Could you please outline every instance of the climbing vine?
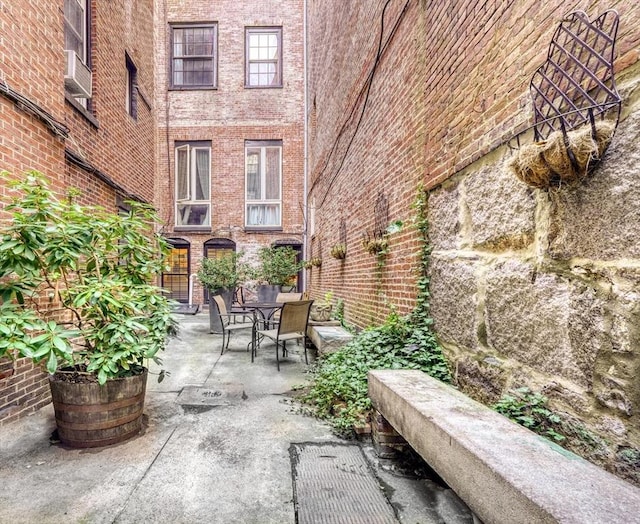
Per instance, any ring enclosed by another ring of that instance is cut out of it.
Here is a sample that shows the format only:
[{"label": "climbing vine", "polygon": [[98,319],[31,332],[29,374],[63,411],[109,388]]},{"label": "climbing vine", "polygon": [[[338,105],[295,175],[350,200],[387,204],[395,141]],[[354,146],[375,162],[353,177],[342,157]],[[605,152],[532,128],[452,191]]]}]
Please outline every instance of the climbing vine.
[{"label": "climbing vine", "polygon": [[328,420],[337,431],[344,434],[352,433],[354,426],[366,421],[372,409],[368,393],[367,375],[370,369],[417,369],[445,382],[450,382],[451,378],[446,360],[431,328],[432,324],[429,309],[429,281],[427,272],[431,248],[428,241],[428,224],[426,210],[426,192],[419,186],[413,208],[415,212],[414,224],[420,239],[419,263],[417,270],[417,297],[415,309],[408,316],[399,316],[393,307],[383,325],[366,329],[340,349],[320,359],[313,372],[313,381],[309,391],[300,397],[312,414]]}]

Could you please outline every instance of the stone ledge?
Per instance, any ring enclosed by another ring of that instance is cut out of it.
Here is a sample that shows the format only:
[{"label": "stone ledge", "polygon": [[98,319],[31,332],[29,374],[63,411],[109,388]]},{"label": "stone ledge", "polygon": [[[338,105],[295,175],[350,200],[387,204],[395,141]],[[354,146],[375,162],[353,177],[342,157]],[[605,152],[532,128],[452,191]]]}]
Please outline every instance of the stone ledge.
[{"label": "stone ledge", "polygon": [[336,322],[320,323],[313,323],[309,322],[307,329],[307,335],[316,348],[319,355],[333,352],[352,340],[353,336]]},{"label": "stone ledge", "polygon": [[379,370],[369,372],[369,395],[375,407],[472,510],[484,522],[512,524],[517,523],[586,523],[639,522],[637,510],[640,505],[640,490],[628,483],[511,421],[454,389],[419,371],[409,370]]}]

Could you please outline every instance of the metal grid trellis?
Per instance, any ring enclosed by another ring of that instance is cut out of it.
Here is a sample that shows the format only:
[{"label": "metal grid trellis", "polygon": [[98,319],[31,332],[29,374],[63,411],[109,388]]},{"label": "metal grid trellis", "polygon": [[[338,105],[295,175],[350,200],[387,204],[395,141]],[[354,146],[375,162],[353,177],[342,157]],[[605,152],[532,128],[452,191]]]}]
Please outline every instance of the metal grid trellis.
[{"label": "metal grid trellis", "polygon": [[534,112],[534,137],[535,141],[544,140],[555,130],[564,133],[589,122],[595,135],[595,118],[619,119],[621,100],[615,84],[613,70],[614,49],[620,15],[614,10],[607,10],[592,22],[584,11],[576,11],[566,16],[554,33],[546,61],[533,75],[530,86]]}]

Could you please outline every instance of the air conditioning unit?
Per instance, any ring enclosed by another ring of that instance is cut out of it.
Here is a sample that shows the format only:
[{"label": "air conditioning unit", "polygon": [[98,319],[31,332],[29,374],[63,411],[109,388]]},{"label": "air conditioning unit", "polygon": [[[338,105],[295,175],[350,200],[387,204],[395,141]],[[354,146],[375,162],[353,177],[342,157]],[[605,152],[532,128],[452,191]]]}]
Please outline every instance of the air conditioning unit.
[{"label": "air conditioning unit", "polygon": [[92,94],[92,74],[90,70],[73,50],[65,50],[66,61],[65,74],[64,78],[66,90],[73,96],[77,98],[90,98]]}]

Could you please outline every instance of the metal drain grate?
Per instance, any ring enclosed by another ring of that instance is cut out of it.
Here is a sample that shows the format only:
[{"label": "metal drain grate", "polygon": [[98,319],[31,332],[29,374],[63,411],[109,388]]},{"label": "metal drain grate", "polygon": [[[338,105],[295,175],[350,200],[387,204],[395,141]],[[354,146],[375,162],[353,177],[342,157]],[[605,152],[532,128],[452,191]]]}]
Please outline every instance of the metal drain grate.
[{"label": "metal drain grate", "polygon": [[314,443],[292,444],[290,449],[293,472],[296,519],[297,524],[397,524],[398,521],[363,453],[359,446],[334,443],[318,444]]}]

